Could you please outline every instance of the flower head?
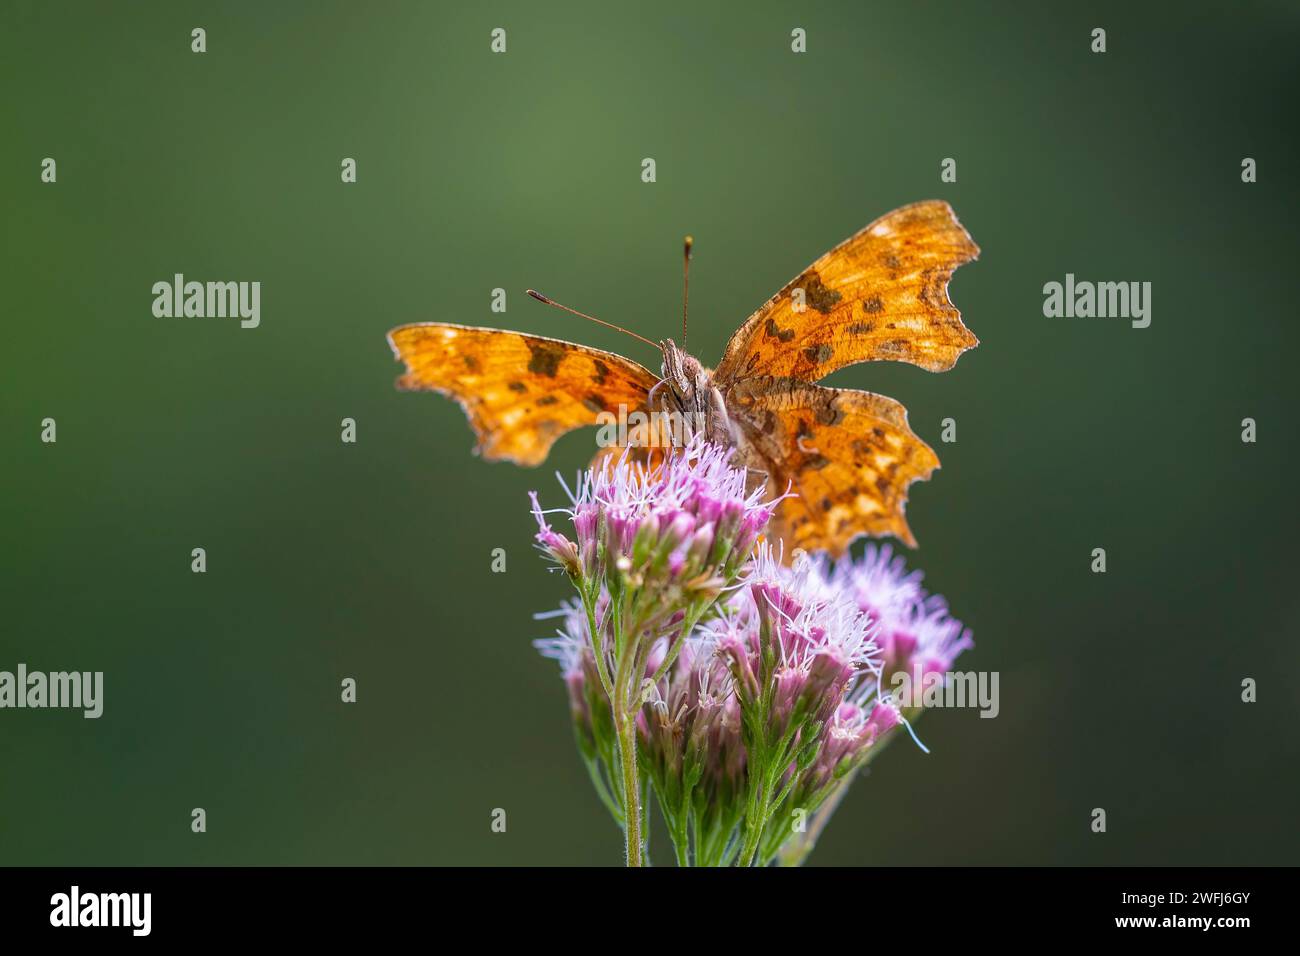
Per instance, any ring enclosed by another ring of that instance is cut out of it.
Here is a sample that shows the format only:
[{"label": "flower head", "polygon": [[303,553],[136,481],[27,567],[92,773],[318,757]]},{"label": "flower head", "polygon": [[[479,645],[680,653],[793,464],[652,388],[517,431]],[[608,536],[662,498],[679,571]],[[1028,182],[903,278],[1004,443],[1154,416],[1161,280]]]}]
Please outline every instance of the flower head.
[{"label": "flower head", "polygon": [[655,781],[665,793],[681,787],[687,777],[698,790],[693,796],[707,804],[725,805],[742,787],[745,753],[740,730],[740,711],[726,664],[718,655],[716,643],[710,635],[698,632],[686,640],[676,660],[660,681],[647,686],[641,724],[643,750]]},{"label": "flower head", "polygon": [[625,451],[618,459],[595,466],[581,476],[568,513],[573,526],[573,538],[553,529],[533,492],[533,512],[538,524],[537,542],[582,588],[603,585],[613,594],[634,593],[638,610],[650,617],[676,603],[686,604],[699,599],[711,601],[734,580],[772,516],[776,501],[764,501],[765,487],[747,488],[747,470],[730,465],[731,450],[710,444],[697,434],[685,447],[668,449],[657,461],[645,465]]},{"label": "flower head", "polygon": [[802,789],[809,794],[815,794],[844,776],[848,769],[857,766],[868,750],[902,721],[899,710],[890,700],[870,700],[870,686],[863,684],[857,700],[845,699],[837,708],[823,730],[823,745],[805,780],[801,782]]},{"label": "flower head", "polygon": [[[579,594],[554,614],[562,620],[556,635],[535,644],[560,663],[578,741],[598,792],[626,833],[629,862],[639,859],[641,773],[648,777],[681,863],[802,861],[851,778],[919,711],[901,695],[892,698],[884,686],[895,675],[946,673],[971,642],[970,633],[887,545],[869,545],[859,561],[800,556],[790,567],[761,538],[778,501],[763,501],[764,488],[751,488],[745,469],[731,467],[729,453],[697,437],[647,466],[625,454],[587,470],[565,510],[573,530],[555,530],[532,494],[540,550],[565,569]],[[789,824],[792,810],[819,819],[797,836]]]},{"label": "flower head", "polygon": [[584,608],[578,600],[570,599],[563,602],[558,610],[534,615],[537,620],[559,619],[560,625],[553,636],[536,640],[532,643],[543,656],[557,661],[568,693],[571,715],[581,751],[587,755],[595,754],[595,723],[608,723],[608,704],[599,699],[599,678],[595,668],[593,652]]},{"label": "flower head", "polygon": [[728,660],[739,694],[757,699],[766,667],[774,687],[770,718],[782,728],[805,715],[821,723],[831,715],[849,684],[859,673],[879,671],[879,649],[874,639],[872,617],[860,610],[850,594],[828,584],[817,562],[804,558],[786,568],[767,544],[759,546],[747,577],[748,586],[725,617],[712,626],[721,654]]},{"label": "flower head", "polygon": [[891,546],[869,544],[862,559],[842,561],[832,569],[823,561],[817,567],[831,585],[849,593],[863,611],[872,615],[879,623],[878,639],[881,649],[882,678],[886,681],[899,672],[911,674],[945,673],[950,670],[959,654],[974,645],[970,631],[950,616],[945,598],[929,594],[921,587],[922,572],[907,570],[903,557],[893,555]]}]

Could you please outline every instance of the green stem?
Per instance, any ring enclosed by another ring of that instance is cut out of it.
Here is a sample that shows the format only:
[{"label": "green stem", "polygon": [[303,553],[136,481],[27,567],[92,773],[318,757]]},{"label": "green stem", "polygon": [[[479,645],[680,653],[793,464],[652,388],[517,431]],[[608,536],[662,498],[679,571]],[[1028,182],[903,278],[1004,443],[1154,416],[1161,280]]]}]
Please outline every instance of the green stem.
[{"label": "green stem", "polygon": [[639,868],[642,864],[642,853],[640,793],[637,769],[635,712],[627,713],[627,707],[621,703],[615,705],[614,717],[617,729],[623,789],[624,825],[626,840],[626,866]]},{"label": "green stem", "polygon": [[599,798],[611,813],[620,826],[622,825],[622,810],[611,794],[596,758],[588,759],[584,758],[590,778]]},{"label": "green stem", "polygon": [[651,678],[652,683],[657,684],[665,675],[676,659],[687,637],[692,631],[702,615],[702,610],[698,610],[693,607],[686,611],[679,633],[670,644],[664,659]]},{"label": "green stem", "polygon": [[636,646],[623,630],[624,615],[619,614],[614,620],[614,638],[617,662],[610,699],[618,749],[623,795],[626,865],[630,867],[641,867],[643,860],[642,822],[636,748],[636,715],[639,704],[638,688],[634,683],[636,659]]},{"label": "green stem", "polygon": [[769,797],[769,786],[767,768],[760,748],[756,748],[755,759],[750,769],[751,778],[749,799],[744,818],[745,836],[736,864],[745,867],[751,866],[760,841],[766,820]]},{"label": "green stem", "polygon": [[585,589],[581,592],[588,625],[588,632],[597,672],[607,696],[612,697],[612,688],[606,665],[603,644],[598,630],[595,612],[595,598],[588,594]]},{"label": "green stem", "polygon": [[759,814],[755,814],[746,818],[746,835],[738,859],[738,866],[748,867],[752,866],[764,828],[763,824],[759,819]]},{"label": "green stem", "polygon": [[[684,821],[673,835],[673,839],[677,865],[681,867],[691,867],[688,829]],[[681,817],[685,822],[685,813]]]}]

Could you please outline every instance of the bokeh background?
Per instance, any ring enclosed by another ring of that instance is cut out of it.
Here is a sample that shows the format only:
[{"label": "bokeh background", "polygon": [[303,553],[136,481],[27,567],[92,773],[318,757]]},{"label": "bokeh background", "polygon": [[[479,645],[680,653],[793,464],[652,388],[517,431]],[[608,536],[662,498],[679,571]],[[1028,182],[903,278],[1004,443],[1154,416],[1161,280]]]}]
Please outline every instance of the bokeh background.
[{"label": "bokeh background", "polygon": [[[0,668],[104,670],[106,713],[0,711],[0,864],[617,864],[622,847],[573,750],[562,683],[528,643],[547,629],[530,617],[567,594],[532,550],[526,491],[560,499],[553,469],[572,474],[588,457],[595,433],[570,433],[540,471],[479,461],[460,409],[435,395],[398,393],[385,330],[408,321],[446,320],[561,335],[653,362],[648,348],[527,300],[527,286],[654,338],[674,334],[680,317],[680,237],[694,233],[691,348],[710,364],[747,314],[821,253],[885,211],[922,198],[947,198],[984,251],[950,289],[981,345],[944,376],[886,362],[843,370],[829,381],[898,397],[944,464],[931,482],[914,487],[908,515],[922,546],[908,557],[974,630],[977,646],[960,664],[1001,673],[1001,716],[935,711],[920,724],[930,755],[898,742],[853,789],[812,859],[815,864],[1278,864],[1298,861],[1296,422],[1297,5],[934,3],[565,4],[305,3],[8,3],[1,12],[3,308],[0,336]],[[1043,318],[1041,286],[1070,271],[1082,279],[1152,281],[1153,324]],[[178,272],[199,280],[261,280],[263,323],[152,317],[152,284]],[[508,53],[489,53],[489,30],[507,28]],[[342,417],[357,419],[359,443],[339,442]],[[357,158],[359,182],[340,183],[341,158]],[[1109,573],[1089,572],[1092,548],[1107,548]],[[939,182],[942,158],[958,159],[958,183]],[[489,312],[492,288],[508,289],[508,313]],[[1108,29],[1108,53],[1089,52],[1094,26]],[[207,549],[208,573],[190,573],[191,548]],[[1240,702],[1242,678],[1259,681],[1259,703]],[[45,156],[57,158],[58,184],[38,181]],[[192,807],[207,809],[208,833],[190,833]],[[1090,832],[1091,808],[1108,810],[1108,833]],[[938,443],[946,416],[958,420],[958,443]],[[1244,156],[1258,159],[1259,182],[1240,182]],[[360,684],[355,706],[338,699],[345,676]],[[656,158],[658,183],[640,182],[641,158]],[[45,416],[57,419],[57,445],[38,440]],[[808,53],[790,53],[792,28],[807,30]],[[1239,440],[1245,416],[1258,420],[1258,443]],[[195,26],[207,29],[208,53],[190,53]],[[490,832],[492,809],[507,810],[507,833]],[[490,572],[495,547],[507,549],[507,573]]]}]

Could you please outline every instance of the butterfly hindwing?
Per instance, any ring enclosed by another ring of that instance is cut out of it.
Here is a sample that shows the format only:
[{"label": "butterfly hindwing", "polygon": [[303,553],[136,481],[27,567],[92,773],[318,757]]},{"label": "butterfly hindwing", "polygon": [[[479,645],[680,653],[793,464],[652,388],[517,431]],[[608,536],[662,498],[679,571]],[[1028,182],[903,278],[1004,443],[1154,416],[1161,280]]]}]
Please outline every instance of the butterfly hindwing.
[{"label": "butterfly hindwing", "polygon": [[904,516],[910,482],[927,478],[938,465],[938,456],[909,428],[905,407],[892,399],[864,391],[839,389],[781,379],[748,380],[735,390],[729,412],[746,437],[742,451],[751,466],[767,472],[769,492],[780,493],[788,488],[796,495],[782,502],[770,532],[783,540],[787,548],[825,549],[838,557],[857,534],[894,535],[912,547],[916,544]]},{"label": "butterfly hindwing", "polygon": [[618,415],[620,405],[630,411],[644,408],[648,391],[659,378],[635,362],[615,354],[551,338],[513,332],[440,323],[424,323],[398,327],[387,335],[396,357],[406,364],[407,372],[396,381],[399,388],[438,391],[461,404],[479,441],[475,451],[490,460],[506,460],[533,467],[544,461],[557,438],[574,428],[596,424],[602,411]]},{"label": "butterfly hindwing", "polygon": [[731,339],[714,376],[719,384],[754,376],[788,377],[812,383],[847,365],[872,360],[905,361],[931,371],[949,370],[962,352],[979,344],[949,299],[946,288],[955,268],[977,257],[979,250],[945,201],[925,201],[905,206],[886,214],[820,258],[750,317]]}]

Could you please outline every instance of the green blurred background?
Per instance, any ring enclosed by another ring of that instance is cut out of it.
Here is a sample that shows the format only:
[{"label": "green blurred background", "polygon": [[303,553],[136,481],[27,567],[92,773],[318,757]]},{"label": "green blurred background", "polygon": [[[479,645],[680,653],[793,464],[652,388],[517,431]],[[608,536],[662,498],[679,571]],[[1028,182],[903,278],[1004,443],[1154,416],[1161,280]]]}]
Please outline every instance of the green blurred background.
[{"label": "green blurred background", "polygon": [[[1001,716],[937,711],[920,725],[931,755],[899,742],[852,791],[812,859],[818,864],[1204,864],[1297,862],[1300,785],[1295,470],[1297,4],[1132,5],[752,3],[732,9],[661,0],[617,11],[606,4],[489,3],[472,12],[431,3],[5,3],[0,31],[4,261],[0,668],[104,670],[106,714],[0,711],[0,862],[11,864],[617,864],[622,846],[573,751],[562,683],[528,643],[548,630],[530,617],[567,594],[532,550],[526,491],[560,499],[553,468],[572,474],[589,456],[594,432],[569,434],[538,472],[477,460],[462,412],[436,395],[398,393],[385,331],[407,321],[446,320],[550,333],[654,361],[648,348],[527,300],[526,286],[655,338],[678,328],[681,235],[695,234],[691,348],[710,364],[746,315],[813,259],[880,214],[919,198],[947,198],[984,252],[956,275],[951,293],[983,345],[942,376],[887,362],[843,370],[829,381],[898,397],[944,468],[913,491],[909,516],[922,548],[908,557],[976,632],[962,666],[1001,672]],[[1041,286],[1069,272],[1082,279],[1152,281],[1153,324],[1043,318]],[[263,322],[153,318],[151,285],[178,272],[199,280],[261,280]],[[507,28],[508,53],[489,53],[489,30]],[[940,420],[957,418],[958,443],[939,444]],[[1242,156],[1258,159],[1259,183],[1240,182]],[[1109,573],[1089,573],[1092,548],[1107,548]],[[359,703],[340,703],[339,681],[357,678]],[[1092,27],[1108,29],[1108,53],[1089,52]],[[488,311],[493,287],[509,290],[505,316]],[[339,442],[342,417],[357,419],[359,443]],[[340,183],[341,158],[357,158],[359,182]],[[190,808],[207,809],[208,833],[190,833]],[[1259,681],[1259,703],[1239,702],[1243,677]],[[190,573],[191,548],[207,549],[208,574]],[[942,158],[958,159],[958,183],[939,182]],[[1108,810],[1108,833],[1090,833],[1091,808]],[[58,184],[38,181],[45,156],[58,160]],[[58,444],[38,441],[45,416],[57,419]],[[657,159],[658,183],[640,182],[641,158]],[[1258,444],[1240,442],[1244,416],[1258,420]],[[790,53],[792,28],[807,30],[808,53]],[[508,572],[490,573],[494,547],[508,549]],[[195,26],[207,29],[208,53],[189,52]],[[490,832],[492,809],[507,810],[507,833]]]}]

